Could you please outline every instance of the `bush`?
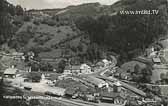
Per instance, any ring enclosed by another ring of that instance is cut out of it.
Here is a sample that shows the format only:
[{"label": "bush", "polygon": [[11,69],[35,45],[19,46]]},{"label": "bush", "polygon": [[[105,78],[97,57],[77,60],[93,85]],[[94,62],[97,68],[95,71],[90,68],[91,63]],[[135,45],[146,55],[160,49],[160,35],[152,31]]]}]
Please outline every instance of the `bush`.
[{"label": "bush", "polygon": [[28,43],[30,38],[31,38],[32,35],[30,33],[24,32],[20,32],[22,33],[17,34],[17,42],[19,42],[22,46],[27,44]]},{"label": "bush", "polygon": [[33,21],[33,24],[38,25],[40,25],[40,21],[36,19],[36,20]]},{"label": "bush", "polygon": [[56,22],[54,20],[50,19],[44,19],[42,22],[42,24],[46,24],[50,26],[55,26],[56,24]]},{"label": "bush", "polygon": [[23,21],[20,19],[15,19],[12,23],[17,26],[19,26],[23,25]]},{"label": "bush", "polygon": [[31,19],[31,17],[27,15],[25,15],[23,19],[24,21],[29,22]]}]

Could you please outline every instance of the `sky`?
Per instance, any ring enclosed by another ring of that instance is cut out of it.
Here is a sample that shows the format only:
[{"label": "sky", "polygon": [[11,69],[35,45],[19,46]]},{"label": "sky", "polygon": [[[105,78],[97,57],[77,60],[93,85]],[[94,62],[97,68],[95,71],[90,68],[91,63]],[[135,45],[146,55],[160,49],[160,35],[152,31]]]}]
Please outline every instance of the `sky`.
[{"label": "sky", "polygon": [[110,5],[116,2],[116,1],[120,1],[118,0],[6,0],[15,5],[20,5],[25,8],[28,9],[41,9],[56,8],[62,8],[66,7],[70,5],[78,5],[84,3],[91,3],[98,2],[104,5]]}]

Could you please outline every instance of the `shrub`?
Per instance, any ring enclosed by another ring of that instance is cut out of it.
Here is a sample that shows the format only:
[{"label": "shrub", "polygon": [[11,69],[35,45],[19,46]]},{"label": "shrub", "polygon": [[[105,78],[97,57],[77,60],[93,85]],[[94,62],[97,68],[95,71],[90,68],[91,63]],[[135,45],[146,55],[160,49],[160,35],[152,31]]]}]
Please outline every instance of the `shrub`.
[{"label": "shrub", "polygon": [[20,32],[22,33],[17,34],[17,41],[20,42],[21,45],[24,45],[28,43],[30,38],[31,38],[32,35],[30,33],[24,32]]},{"label": "shrub", "polygon": [[19,26],[23,25],[23,21],[20,19],[15,19],[12,23],[17,26]]},{"label": "shrub", "polygon": [[39,20],[35,20],[34,19],[33,24],[38,25],[40,25],[40,21]]},{"label": "shrub", "polygon": [[23,20],[27,22],[31,20],[31,17],[27,15],[26,14],[23,18]]},{"label": "shrub", "polygon": [[42,24],[46,24],[50,26],[55,26],[56,24],[56,22],[54,20],[50,19],[43,19]]}]

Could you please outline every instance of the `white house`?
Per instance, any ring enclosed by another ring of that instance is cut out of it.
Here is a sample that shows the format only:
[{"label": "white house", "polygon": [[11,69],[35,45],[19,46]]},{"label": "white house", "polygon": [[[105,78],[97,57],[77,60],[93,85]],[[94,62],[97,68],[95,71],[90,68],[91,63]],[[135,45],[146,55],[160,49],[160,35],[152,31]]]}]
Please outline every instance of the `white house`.
[{"label": "white house", "polygon": [[91,67],[86,64],[82,64],[80,67],[81,71],[81,74],[87,74],[91,73]]},{"label": "white house", "polygon": [[111,61],[106,60],[108,59],[103,59],[102,62],[103,62],[105,67],[111,64]]},{"label": "white house", "polygon": [[69,74],[73,74],[77,75],[81,73],[80,65],[74,65],[70,66],[66,66],[64,70],[64,74],[66,75]]},{"label": "white house", "polygon": [[91,67],[86,64],[81,64],[83,65],[78,65],[66,66],[64,70],[64,74],[66,75],[71,74],[77,74],[75,75],[82,74],[87,74],[91,73]]}]

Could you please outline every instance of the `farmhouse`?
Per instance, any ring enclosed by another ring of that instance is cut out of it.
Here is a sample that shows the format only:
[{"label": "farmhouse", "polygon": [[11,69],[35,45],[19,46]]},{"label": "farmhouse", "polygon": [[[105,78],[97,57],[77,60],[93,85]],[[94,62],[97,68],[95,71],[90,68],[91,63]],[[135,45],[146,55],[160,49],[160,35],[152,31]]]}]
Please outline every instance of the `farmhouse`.
[{"label": "farmhouse", "polygon": [[66,66],[64,70],[64,74],[66,75],[71,74],[77,74],[75,75],[82,74],[87,74],[91,73],[91,67],[86,64],[81,64],[83,65],[78,65]]},{"label": "farmhouse", "polygon": [[82,64],[80,68],[81,70],[81,74],[87,74],[91,73],[91,67],[86,64]]},{"label": "farmhouse", "polygon": [[105,67],[109,65],[111,62],[111,61],[106,60],[108,59],[103,59],[102,62],[103,62]]},{"label": "farmhouse", "polygon": [[161,64],[161,59],[158,57],[152,59],[155,64]]},{"label": "farmhouse", "polygon": [[4,73],[4,77],[9,78],[15,78],[16,76],[16,74],[18,70],[15,68],[9,68],[5,70]]}]

